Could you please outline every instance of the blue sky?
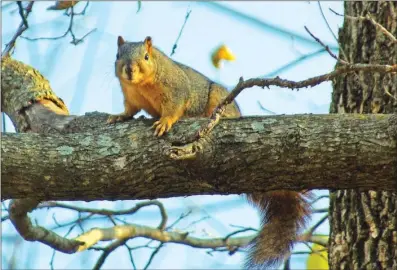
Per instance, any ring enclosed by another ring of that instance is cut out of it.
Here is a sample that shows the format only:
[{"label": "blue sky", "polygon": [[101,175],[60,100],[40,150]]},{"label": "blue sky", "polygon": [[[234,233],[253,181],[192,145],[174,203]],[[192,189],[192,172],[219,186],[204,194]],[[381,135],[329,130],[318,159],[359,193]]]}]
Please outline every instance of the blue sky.
[{"label": "blue sky", "polygon": [[[327,27],[316,2],[303,1],[285,2],[143,2],[141,9],[137,14],[137,2],[91,2],[86,14],[75,18],[74,31],[78,38],[94,28],[98,29],[77,46],[70,44],[71,36],[57,40],[32,42],[19,38],[13,57],[38,69],[50,82],[53,89],[67,104],[72,114],[82,114],[92,111],[118,113],[123,110],[121,90],[113,71],[117,36],[121,35],[128,41],[142,40],[148,35],[152,36],[154,44],[169,55],[185,18],[187,10],[192,10],[173,58],[196,69],[231,89],[242,75],[245,79],[270,75],[294,80],[301,80],[331,71],[336,63],[327,53],[322,53],[287,70],[274,74],[275,70],[306,54],[318,51],[321,47],[311,39],[304,29],[305,25],[324,42],[337,49],[337,44]],[[197,237],[222,236],[235,229],[230,224],[253,227],[257,227],[259,223],[257,212],[238,196],[194,196],[186,198],[175,198],[163,200],[170,214],[170,222],[189,209],[194,209],[193,214],[177,228],[182,229],[192,222],[205,216],[209,218],[189,228]],[[330,83],[324,83],[314,88],[295,91],[273,87],[268,90],[257,88],[247,89],[236,98],[244,115],[265,115],[270,113],[260,108],[259,103],[268,110],[277,114],[328,113],[332,89]],[[209,256],[205,251],[174,244],[170,244],[161,250],[153,262],[151,268],[172,268],[183,269],[190,268],[239,269],[244,254],[230,256],[220,253]],[[69,19],[60,12],[45,10],[54,2],[37,2],[29,19],[30,29],[23,34],[29,37],[42,37],[59,36],[68,28]],[[19,266],[37,269],[49,268],[52,254],[51,249],[41,244],[22,242],[18,249],[20,256]],[[89,251],[79,254],[67,255],[56,252],[54,267],[66,269],[91,268],[100,252]],[[2,10],[2,49],[15,32],[20,21],[14,6]],[[210,56],[213,49],[221,44],[226,44],[236,56],[236,61],[225,63],[223,69],[217,70],[211,65]],[[75,216],[74,212],[40,210],[31,214],[44,227],[54,226],[52,215],[56,212],[57,222],[72,220]],[[3,258],[1,267],[6,268],[12,252],[12,244],[16,233],[9,221],[2,223],[2,235],[11,238],[2,242]],[[127,269],[132,267],[125,249],[121,247],[105,261],[104,268],[115,268]],[[323,10],[334,33],[342,26],[342,19],[329,12],[328,6],[343,14],[343,2],[322,2]],[[127,219],[134,223],[156,226],[159,220],[157,209],[149,208]],[[74,202],[79,205],[117,209],[131,207],[135,201],[125,201],[107,202]],[[138,267],[143,267],[149,254],[146,249],[134,253]],[[99,220],[85,224],[84,228],[112,226],[108,221]],[[305,256],[293,256],[292,267],[304,268]],[[145,239],[130,240],[130,246],[146,243]],[[318,229],[322,233],[329,233],[326,223]],[[231,12],[223,7],[245,14],[249,19]],[[13,131],[11,124],[8,120],[6,126],[7,131]],[[326,207],[328,201],[324,200],[317,207]],[[71,238],[80,233],[77,229],[71,232]],[[84,2],[76,6],[77,11],[84,7]],[[322,216],[314,215],[313,223]],[[304,245],[298,245],[297,249],[302,250]],[[279,33],[282,28],[288,33]],[[58,230],[62,234],[68,230]]]}]

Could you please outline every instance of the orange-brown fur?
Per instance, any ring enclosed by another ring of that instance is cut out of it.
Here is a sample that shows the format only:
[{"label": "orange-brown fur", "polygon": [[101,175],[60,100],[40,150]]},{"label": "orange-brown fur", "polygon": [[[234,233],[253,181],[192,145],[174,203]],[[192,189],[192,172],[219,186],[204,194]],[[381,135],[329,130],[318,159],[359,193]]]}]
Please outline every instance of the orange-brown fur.
[{"label": "orange-brown fur", "polygon": [[[200,73],[191,68],[170,59],[152,46],[151,38],[147,37],[143,43],[126,43],[120,36],[118,42],[118,53],[122,55],[116,62],[116,75],[119,79],[124,96],[125,112],[119,115],[110,116],[108,123],[126,120],[133,117],[139,110],[143,109],[154,117],[160,118],[154,125],[156,135],[160,136],[171,129],[172,125],[181,118],[204,116],[208,117],[228,93],[226,89],[210,80]],[[299,231],[304,225],[306,220],[310,213],[310,208],[303,193],[282,190],[248,195],[248,199],[259,208],[262,218],[262,229],[251,244],[246,264],[247,268],[263,269],[270,266],[274,266],[289,253]],[[240,117],[240,110],[234,101],[226,107],[225,117]],[[145,61],[146,53],[153,62]],[[130,67],[129,74],[125,73],[126,67]]]}]

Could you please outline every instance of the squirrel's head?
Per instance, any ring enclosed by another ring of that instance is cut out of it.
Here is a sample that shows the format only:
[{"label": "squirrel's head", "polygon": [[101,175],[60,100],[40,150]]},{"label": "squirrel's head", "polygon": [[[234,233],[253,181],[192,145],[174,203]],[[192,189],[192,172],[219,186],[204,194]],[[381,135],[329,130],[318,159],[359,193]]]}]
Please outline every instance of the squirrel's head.
[{"label": "squirrel's head", "polygon": [[148,83],[153,80],[155,72],[156,67],[155,62],[153,58],[153,52],[152,39],[149,35],[143,42],[127,42],[119,35],[117,43],[118,47],[118,51],[116,56],[115,69],[116,76],[121,80],[133,84],[143,84]]}]

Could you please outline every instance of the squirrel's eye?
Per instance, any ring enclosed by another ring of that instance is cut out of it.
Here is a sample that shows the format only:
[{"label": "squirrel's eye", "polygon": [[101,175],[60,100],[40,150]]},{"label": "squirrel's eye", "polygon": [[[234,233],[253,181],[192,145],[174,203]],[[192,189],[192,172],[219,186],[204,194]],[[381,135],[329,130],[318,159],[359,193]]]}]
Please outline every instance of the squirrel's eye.
[{"label": "squirrel's eye", "polygon": [[145,60],[148,60],[149,58],[149,56],[147,52],[145,55]]}]

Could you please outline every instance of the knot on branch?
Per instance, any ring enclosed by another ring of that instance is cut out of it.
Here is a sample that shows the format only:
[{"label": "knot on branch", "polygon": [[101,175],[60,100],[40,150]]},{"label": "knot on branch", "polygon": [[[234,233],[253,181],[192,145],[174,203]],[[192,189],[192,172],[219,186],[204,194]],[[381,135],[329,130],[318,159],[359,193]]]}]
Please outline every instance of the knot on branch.
[{"label": "knot on branch", "polygon": [[196,158],[197,154],[203,151],[203,146],[201,143],[202,139],[198,139],[200,140],[181,146],[173,146],[165,150],[165,154],[174,160],[191,160]]},{"label": "knot on branch", "polygon": [[211,137],[207,134],[203,137],[201,137],[194,141],[181,146],[172,146],[166,149],[165,151],[165,155],[174,160],[193,160],[197,159],[199,155],[203,155],[206,151],[212,152],[214,150],[209,146],[213,145]]}]

